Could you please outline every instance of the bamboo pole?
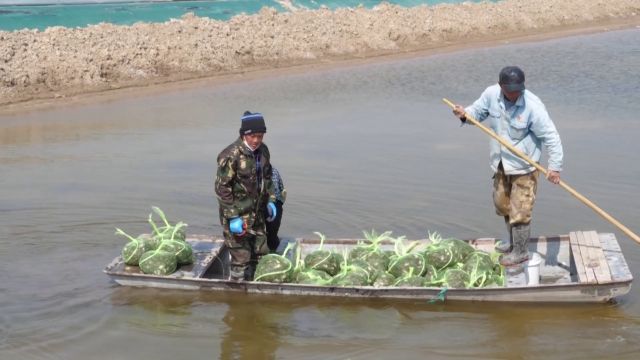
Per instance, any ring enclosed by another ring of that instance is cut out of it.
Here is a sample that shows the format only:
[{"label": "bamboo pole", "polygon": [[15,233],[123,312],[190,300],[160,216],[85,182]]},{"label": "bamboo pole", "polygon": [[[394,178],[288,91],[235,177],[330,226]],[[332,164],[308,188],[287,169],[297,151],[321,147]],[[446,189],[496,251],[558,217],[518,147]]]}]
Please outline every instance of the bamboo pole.
[{"label": "bamboo pole", "polygon": [[[579,193],[563,181],[561,179],[558,185],[559,185],[602,217],[617,227],[634,241],[640,244],[640,237],[633,232],[606,212],[600,208],[591,201]],[[547,169],[531,159],[526,155],[499,136],[493,131],[482,124],[479,121],[469,114],[465,112],[466,120],[470,122],[487,134],[499,142],[513,153],[526,161],[538,170],[543,173],[546,177],[548,173]],[[442,100],[453,109],[456,106],[452,102],[445,98]]]}]

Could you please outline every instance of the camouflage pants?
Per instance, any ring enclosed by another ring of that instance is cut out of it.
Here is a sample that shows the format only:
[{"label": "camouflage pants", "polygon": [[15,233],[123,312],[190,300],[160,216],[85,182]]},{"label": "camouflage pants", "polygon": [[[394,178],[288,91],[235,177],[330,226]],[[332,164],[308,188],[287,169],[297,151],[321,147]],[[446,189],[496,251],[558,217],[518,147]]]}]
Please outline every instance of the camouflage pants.
[{"label": "camouflage pants", "polygon": [[520,175],[506,175],[501,163],[497,171],[494,175],[493,192],[493,197],[496,213],[500,216],[509,217],[509,224],[529,224],[531,221],[537,186],[538,170],[529,173]]},{"label": "camouflage pants", "polygon": [[267,239],[264,221],[261,217],[256,217],[256,220],[250,228],[241,236],[229,233],[229,223],[227,219],[222,219],[223,233],[225,240],[225,244],[228,248],[231,256],[230,273],[231,277],[238,279],[243,278],[246,280],[252,280],[256,265],[261,256],[269,253],[269,249],[267,245]]}]

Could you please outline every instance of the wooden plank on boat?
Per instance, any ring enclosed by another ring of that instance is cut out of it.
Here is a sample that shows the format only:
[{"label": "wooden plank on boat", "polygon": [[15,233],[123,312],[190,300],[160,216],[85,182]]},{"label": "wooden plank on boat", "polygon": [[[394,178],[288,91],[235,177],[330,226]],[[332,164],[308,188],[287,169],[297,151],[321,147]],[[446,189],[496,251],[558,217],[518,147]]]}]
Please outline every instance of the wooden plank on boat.
[{"label": "wooden plank on boat", "polygon": [[610,233],[606,233],[604,234],[599,234],[599,237],[603,252],[606,259],[611,276],[612,282],[623,281],[629,281],[633,279],[632,274],[625,260],[621,249],[617,240],[616,239],[614,234]]},{"label": "wooden plank on boat", "polygon": [[577,237],[581,254],[584,269],[587,277],[588,283],[597,283],[597,278],[595,274],[595,265],[594,261],[595,255],[593,254],[592,247],[587,241],[585,234],[586,233],[582,231],[577,232]]},{"label": "wooden plank on boat", "polygon": [[596,278],[598,283],[606,283],[611,282],[611,276],[607,262],[607,261],[604,255],[599,237],[596,231],[589,231],[584,233],[585,237],[590,245],[590,254],[594,257],[590,258],[589,266],[593,267]]},{"label": "wooden plank on boat", "polygon": [[578,277],[579,283],[589,283],[584,265],[582,258],[580,247],[578,239],[578,232],[570,232],[569,236],[570,238],[571,247],[574,261]]}]

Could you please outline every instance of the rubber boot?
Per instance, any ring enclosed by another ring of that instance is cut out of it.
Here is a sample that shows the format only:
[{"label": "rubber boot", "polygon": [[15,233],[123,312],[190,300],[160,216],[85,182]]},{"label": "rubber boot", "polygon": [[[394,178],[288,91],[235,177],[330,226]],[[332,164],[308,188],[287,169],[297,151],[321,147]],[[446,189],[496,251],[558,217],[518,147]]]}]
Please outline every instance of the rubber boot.
[{"label": "rubber boot", "polygon": [[245,269],[244,274],[244,280],[249,281],[253,281],[254,276],[256,268],[256,262],[255,262],[252,260]]},{"label": "rubber boot", "polygon": [[529,260],[528,244],[530,233],[530,224],[514,224],[512,227],[513,245],[513,249],[510,254],[503,255],[500,259],[500,264],[506,267],[515,266],[525,262]]},{"label": "rubber boot", "polygon": [[500,253],[506,254],[511,252],[513,248],[513,244],[512,227],[508,216],[504,216],[505,223],[507,230],[507,236],[501,239],[495,246],[495,250]]},{"label": "rubber boot", "polygon": [[228,280],[237,282],[246,280],[245,279],[245,274],[246,270],[245,267],[237,266],[231,266],[230,271],[230,276]]}]

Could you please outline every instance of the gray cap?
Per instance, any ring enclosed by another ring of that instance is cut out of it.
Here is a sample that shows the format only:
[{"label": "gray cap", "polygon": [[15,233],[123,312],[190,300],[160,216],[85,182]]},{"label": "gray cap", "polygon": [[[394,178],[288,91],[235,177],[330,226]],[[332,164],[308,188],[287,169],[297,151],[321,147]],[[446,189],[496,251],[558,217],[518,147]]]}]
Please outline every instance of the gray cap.
[{"label": "gray cap", "polygon": [[499,77],[499,84],[504,87],[505,90],[510,92],[523,91],[525,88],[524,81],[525,83],[525,76],[523,71],[519,67],[515,66],[508,66],[503,68],[500,72]]}]

